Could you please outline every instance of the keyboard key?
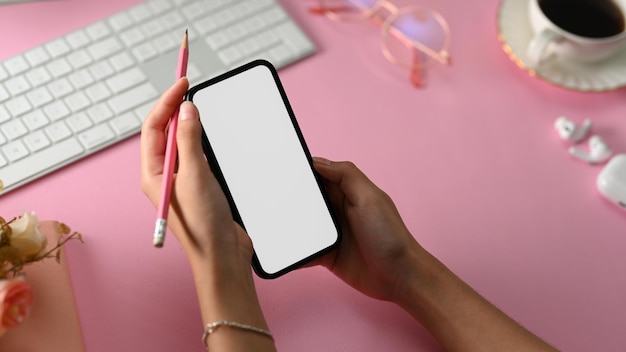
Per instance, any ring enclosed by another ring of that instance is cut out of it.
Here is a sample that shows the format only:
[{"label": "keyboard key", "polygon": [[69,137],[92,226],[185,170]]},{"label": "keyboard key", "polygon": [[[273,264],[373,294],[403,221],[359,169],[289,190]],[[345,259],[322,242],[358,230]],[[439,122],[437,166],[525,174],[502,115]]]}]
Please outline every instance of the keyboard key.
[{"label": "keyboard key", "polygon": [[276,62],[278,64],[283,64],[292,58],[292,51],[286,46],[282,44],[274,48],[269,51],[269,56],[272,62]]},{"label": "keyboard key", "polygon": [[50,55],[54,58],[67,54],[70,50],[70,48],[64,40],[63,38],[59,38],[45,44],[45,47]]},{"label": "keyboard key", "polygon": [[172,34],[164,34],[154,39],[151,43],[161,55],[162,54],[170,51],[176,48],[180,47],[180,38],[175,39]]},{"label": "keyboard key", "polygon": [[195,2],[190,4],[183,7],[181,11],[187,20],[190,22],[196,18],[202,15],[207,11],[206,8],[203,3],[199,2]]},{"label": "keyboard key", "polygon": [[31,110],[32,108],[31,104],[27,100],[24,96],[20,96],[13,99],[7,101],[5,105],[8,110],[12,116],[19,116]]},{"label": "keyboard key", "polygon": [[66,40],[70,46],[74,49],[78,49],[83,47],[90,43],[90,40],[84,30],[80,29],[76,31],[71,33],[66,36]]},{"label": "keyboard key", "polygon": [[107,37],[111,32],[105,22],[101,21],[102,22],[97,22],[93,24],[86,27],[85,30],[89,37],[94,41]]},{"label": "keyboard key", "polygon": [[66,78],[62,78],[52,82],[47,85],[48,90],[52,93],[55,98],[60,98],[72,92],[73,92],[74,88]]},{"label": "keyboard key", "polygon": [[7,121],[12,118],[11,117],[11,116],[4,106],[0,105],[0,123]]},{"label": "keyboard key", "polygon": [[145,83],[137,87],[131,89],[112,98],[108,102],[109,105],[116,114],[124,112],[157,97],[158,93],[154,87],[149,83]]},{"label": "keyboard key", "polygon": [[109,65],[107,61],[99,61],[89,67],[89,70],[95,80],[101,80],[106,78],[115,73],[115,70]]},{"label": "keyboard key", "polygon": [[194,24],[196,29],[200,35],[204,35],[215,30],[220,27],[216,23],[211,16],[208,17],[202,18],[198,20],[194,21]]},{"label": "keyboard key", "polygon": [[91,86],[86,89],[86,93],[89,97],[91,101],[95,103],[103,100],[111,96],[111,92],[109,90],[103,82],[99,82]]},{"label": "keyboard key", "polygon": [[74,68],[78,69],[83,67],[86,66],[92,62],[92,60],[88,53],[84,50],[78,50],[68,55],[67,58],[70,63]]},{"label": "keyboard key", "polygon": [[115,55],[109,59],[109,61],[115,69],[115,70],[119,72],[124,70],[134,65],[134,61],[131,56],[127,53],[126,52],[122,52],[116,55]]},{"label": "keyboard key", "polygon": [[121,43],[114,37],[111,37],[104,40],[91,45],[87,49],[90,54],[94,60],[98,60],[112,55],[120,51],[123,47]]},{"label": "keyboard key", "polygon": [[10,75],[16,75],[21,73],[29,69],[30,67],[26,60],[21,56],[15,56],[4,61],[4,66]]},{"label": "keyboard key", "polygon": [[256,0],[251,2],[250,3],[254,10],[259,10],[270,5],[275,1],[273,0]]},{"label": "keyboard key", "polygon": [[161,16],[161,21],[166,29],[168,29],[179,28],[185,21],[183,17],[176,12],[167,12],[162,18]]},{"label": "keyboard key", "polygon": [[68,96],[65,100],[66,104],[72,112],[76,112],[81,110],[89,106],[91,102],[87,97],[82,91],[78,91]]},{"label": "keyboard key", "polygon": [[102,103],[93,106],[88,109],[87,112],[88,115],[95,124],[99,124],[113,117],[113,114],[106,104]]},{"label": "keyboard key", "polygon": [[32,86],[40,86],[48,82],[52,79],[51,75],[48,72],[44,67],[39,67],[32,70],[30,70],[26,73],[26,77]]},{"label": "keyboard key", "polygon": [[47,117],[52,121],[56,121],[68,116],[70,114],[70,110],[67,107],[62,101],[59,100],[45,106],[43,110]]},{"label": "keyboard key", "polygon": [[122,73],[116,75],[108,79],[106,83],[113,93],[118,93],[138,84],[144,82],[147,78],[143,71],[136,67],[133,68]]},{"label": "keyboard key", "polygon": [[9,75],[7,71],[6,71],[2,65],[0,65],[0,81],[1,81],[9,77]]},{"label": "keyboard key", "polygon": [[65,58],[60,58],[47,64],[46,67],[48,71],[53,77],[57,78],[67,74],[68,73],[72,71],[72,67],[71,66]]},{"label": "keyboard key", "polygon": [[149,18],[152,14],[149,7],[145,4],[139,4],[129,10],[129,15],[133,18],[135,22],[140,22]]},{"label": "keyboard key", "polygon": [[163,12],[171,8],[171,3],[170,5],[169,0],[154,0],[148,3],[148,4],[154,14],[158,14]]},{"label": "keyboard key", "polygon": [[44,105],[52,101],[53,97],[45,87],[41,87],[31,91],[31,92],[27,93],[28,102],[29,101],[33,107],[39,107]]},{"label": "keyboard key", "polygon": [[275,34],[273,30],[269,30],[264,32],[263,32],[256,36],[255,39],[261,46],[266,47],[272,46],[275,44],[280,42],[280,37],[276,34]]},{"label": "keyboard key", "polygon": [[118,32],[133,25],[133,21],[127,13],[123,12],[122,12],[115,15],[114,15],[108,19],[109,24],[113,29],[113,30]]},{"label": "keyboard key", "polygon": [[135,47],[132,51],[136,59],[140,62],[144,62],[157,56],[158,54],[157,50],[149,43],[144,43]]},{"label": "keyboard key", "polygon": [[235,20],[235,16],[231,10],[227,9],[219,12],[214,15],[213,16],[214,19],[219,26],[223,27],[231,22]]},{"label": "keyboard key", "polygon": [[47,125],[49,121],[45,116],[41,110],[35,110],[23,116],[22,120],[29,130],[34,131],[38,129]]},{"label": "keyboard key", "polygon": [[76,89],[81,89],[93,83],[94,79],[89,72],[88,69],[85,69],[74,72],[68,76],[68,78],[71,83],[75,88]]},{"label": "keyboard key", "polygon": [[248,56],[251,54],[261,50],[261,46],[255,41],[252,39],[247,39],[237,45],[238,50],[244,54],[242,55]]},{"label": "keyboard key", "polygon": [[20,120],[14,119],[2,125],[0,129],[1,129],[3,133],[9,140],[13,140],[26,134],[28,130]]},{"label": "keyboard key", "polygon": [[257,16],[250,18],[244,22],[243,21],[243,25],[249,33],[253,33],[265,27],[265,23]]},{"label": "keyboard key", "polygon": [[71,115],[67,120],[67,123],[74,133],[77,133],[86,129],[92,125],[91,121],[88,117],[86,113],[82,112]]},{"label": "keyboard key", "polygon": [[292,23],[285,23],[277,27],[276,31],[285,42],[292,48],[294,52],[304,51],[305,52],[314,50],[314,44]]},{"label": "keyboard key", "polygon": [[277,23],[287,18],[287,14],[286,13],[283,9],[279,8],[274,8],[267,11],[262,14],[261,15],[262,20],[267,24],[272,24]]},{"label": "keyboard key", "polygon": [[1,102],[11,97],[11,96],[8,91],[7,92],[3,85],[0,84],[0,102]]},{"label": "keyboard key", "polygon": [[114,139],[115,135],[113,131],[106,125],[100,125],[91,128],[79,134],[78,137],[81,142],[86,149],[93,149],[98,147]]},{"label": "keyboard key", "polygon": [[6,89],[12,94],[10,95],[16,96],[26,91],[30,88],[30,86],[28,82],[25,78],[24,76],[17,76],[6,81],[5,84]]},{"label": "keyboard key", "polygon": [[244,37],[247,33],[243,25],[239,24],[238,24],[227,28],[224,33],[228,37],[228,41],[230,42],[234,42]]},{"label": "keyboard key", "polygon": [[28,135],[23,139],[26,145],[31,152],[36,152],[49,146],[50,142],[42,131],[37,131]]},{"label": "keyboard key", "polygon": [[116,117],[110,121],[110,126],[115,130],[116,134],[121,136],[132,132],[140,127],[141,123],[138,118],[135,117],[134,113],[130,112],[126,113]]},{"label": "keyboard key", "polygon": [[236,15],[234,16],[238,19],[245,17],[254,12],[254,7],[248,2],[242,2],[232,7],[232,12]]},{"label": "keyboard key", "polygon": [[227,45],[229,42],[228,36],[224,33],[220,31],[211,35],[206,39],[208,44],[210,45],[212,49],[217,51],[218,50]]},{"label": "keyboard key", "polygon": [[225,65],[229,66],[233,63],[242,58],[243,56],[236,47],[230,47],[218,53],[218,55],[222,61]]},{"label": "keyboard key", "polygon": [[159,20],[155,19],[150,21],[149,21],[142,25],[142,29],[144,33],[149,33],[151,37],[159,34],[165,30],[165,28]]},{"label": "keyboard key", "polygon": [[127,30],[120,35],[120,37],[124,43],[127,47],[132,47],[136,44],[143,42],[146,38],[142,31],[138,28],[132,28]]},{"label": "keyboard key", "polygon": [[38,47],[36,48],[31,50],[25,53],[26,58],[28,62],[29,62],[31,67],[35,67],[49,60],[50,58],[48,54],[46,52],[43,47]]},{"label": "keyboard key", "polygon": [[67,138],[71,136],[71,132],[68,128],[63,121],[59,121],[45,128],[46,133],[50,138],[54,142],[58,142]]},{"label": "keyboard key", "polygon": [[[10,162],[14,162],[27,156],[29,152],[23,142],[18,140],[7,144],[2,148],[4,154]],[[3,176],[4,178],[4,171]]]}]

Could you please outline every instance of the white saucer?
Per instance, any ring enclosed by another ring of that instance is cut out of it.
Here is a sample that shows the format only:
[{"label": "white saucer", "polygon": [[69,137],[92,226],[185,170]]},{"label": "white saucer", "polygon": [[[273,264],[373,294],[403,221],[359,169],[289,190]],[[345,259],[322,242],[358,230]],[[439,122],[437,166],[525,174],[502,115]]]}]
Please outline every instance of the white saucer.
[{"label": "white saucer", "polygon": [[598,92],[618,89],[626,86],[626,46],[612,57],[599,63],[587,64],[574,62],[556,58],[550,60],[537,69],[532,69],[528,63],[526,50],[532,38],[532,30],[528,18],[528,0],[501,0],[499,5],[497,21],[500,41],[509,57],[521,68],[527,71],[530,75],[535,76],[553,84],[569,89],[581,91],[591,91]]}]

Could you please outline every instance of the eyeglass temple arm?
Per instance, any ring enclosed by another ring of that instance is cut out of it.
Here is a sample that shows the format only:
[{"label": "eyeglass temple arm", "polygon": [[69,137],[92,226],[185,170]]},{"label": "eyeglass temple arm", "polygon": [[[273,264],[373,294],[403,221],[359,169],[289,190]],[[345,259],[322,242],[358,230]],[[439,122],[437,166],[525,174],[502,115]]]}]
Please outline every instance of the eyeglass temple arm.
[{"label": "eyeglass temple arm", "polygon": [[412,61],[413,65],[410,69],[410,80],[413,86],[420,89],[423,85],[423,78],[422,71],[420,68],[421,61],[421,57],[417,51],[417,48],[412,50],[412,56],[413,60]]},{"label": "eyeglass temple arm", "polygon": [[308,10],[311,14],[318,15],[324,15],[328,12],[345,12],[351,10],[351,8],[344,6],[323,7],[321,6],[310,6]]}]

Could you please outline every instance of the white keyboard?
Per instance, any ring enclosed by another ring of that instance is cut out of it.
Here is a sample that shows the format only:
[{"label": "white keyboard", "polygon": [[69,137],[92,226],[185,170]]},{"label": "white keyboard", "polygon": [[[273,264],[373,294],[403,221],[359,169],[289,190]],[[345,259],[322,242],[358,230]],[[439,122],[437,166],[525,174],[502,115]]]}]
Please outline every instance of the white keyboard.
[{"label": "white keyboard", "polygon": [[160,94],[174,82],[178,51],[185,29],[189,30],[189,55],[188,76],[192,85],[203,81],[256,58],[264,58],[280,68],[312,54],[316,47],[275,0],[150,0],[142,3],[1,62],[0,67],[0,177],[7,192],[139,132],[143,120]]}]

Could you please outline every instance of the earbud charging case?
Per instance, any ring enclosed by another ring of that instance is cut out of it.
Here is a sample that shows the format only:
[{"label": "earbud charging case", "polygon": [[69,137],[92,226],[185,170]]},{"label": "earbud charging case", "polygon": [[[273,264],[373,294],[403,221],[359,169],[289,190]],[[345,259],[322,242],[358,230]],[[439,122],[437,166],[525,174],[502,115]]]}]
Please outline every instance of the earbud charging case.
[{"label": "earbud charging case", "polygon": [[602,195],[626,210],[626,154],[619,154],[610,159],[608,163],[606,164],[597,178],[597,188]]}]

